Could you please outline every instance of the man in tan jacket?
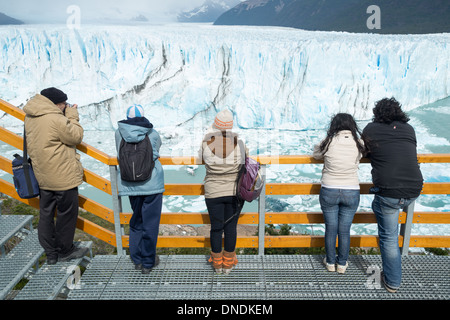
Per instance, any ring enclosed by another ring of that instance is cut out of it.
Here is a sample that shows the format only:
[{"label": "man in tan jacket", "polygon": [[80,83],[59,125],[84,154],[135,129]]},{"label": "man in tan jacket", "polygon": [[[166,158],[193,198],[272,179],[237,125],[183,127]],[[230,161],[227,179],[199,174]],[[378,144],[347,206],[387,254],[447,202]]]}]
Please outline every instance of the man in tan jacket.
[{"label": "man in tan jacket", "polygon": [[[73,245],[74,236],[78,214],[78,186],[83,182],[83,170],[80,160],[80,156],[76,152],[76,147],[82,140],[84,131],[79,122],[77,105],[72,106],[66,103],[67,95],[59,89],[53,88],[48,88],[43,90],[29,101],[23,109],[26,114],[25,121],[25,130],[27,138],[27,148],[40,189],[40,216],[38,228],[39,241],[46,253],[48,263],[53,264],[58,261],[65,261],[84,256],[86,249],[79,249]],[[55,223],[55,208],[57,218]]]}]

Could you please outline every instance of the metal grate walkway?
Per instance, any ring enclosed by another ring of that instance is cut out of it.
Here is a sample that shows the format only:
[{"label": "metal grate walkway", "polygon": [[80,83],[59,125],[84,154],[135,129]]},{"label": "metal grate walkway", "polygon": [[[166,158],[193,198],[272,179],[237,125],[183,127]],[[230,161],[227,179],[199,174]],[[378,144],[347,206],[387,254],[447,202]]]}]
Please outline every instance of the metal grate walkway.
[{"label": "metal grate walkway", "polygon": [[238,256],[239,263],[229,275],[216,275],[204,255],[174,255],[172,256],[160,256],[160,265],[147,275],[135,270],[129,256],[95,256],[80,279],[76,288],[70,292],[68,299],[76,300],[119,299],[162,300],[309,300],[369,300],[398,299],[403,300],[450,299],[450,257],[442,256],[407,256],[403,258],[403,276],[402,287],[393,294],[378,286],[377,273],[381,267],[381,255],[352,255],[349,259],[349,266],[345,274],[339,274],[326,271],[322,263],[324,255],[244,255]]},{"label": "metal grate walkway", "polygon": [[[33,216],[27,215],[0,215],[0,247],[3,247],[6,242],[13,236],[26,226],[28,226],[31,231],[32,229],[32,222]],[[3,248],[2,251],[3,254]]]}]

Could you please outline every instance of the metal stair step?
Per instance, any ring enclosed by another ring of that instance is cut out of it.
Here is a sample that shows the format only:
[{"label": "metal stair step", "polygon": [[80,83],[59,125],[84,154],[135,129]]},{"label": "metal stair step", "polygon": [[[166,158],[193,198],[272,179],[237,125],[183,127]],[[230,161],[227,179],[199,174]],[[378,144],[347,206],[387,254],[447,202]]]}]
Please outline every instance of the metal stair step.
[{"label": "metal stair step", "polygon": [[0,258],[0,299],[4,299],[9,292],[25,275],[38,261],[43,254],[44,250],[39,243],[38,238],[37,230],[32,232],[19,243],[4,257]]},{"label": "metal stair step", "polygon": [[12,237],[23,228],[28,225],[31,231],[32,227],[31,223],[34,216],[31,215],[0,215],[0,246],[2,246]]},{"label": "metal stair step", "polygon": [[[33,275],[32,275],[30,280],[24,288],[16,295],[15,300],[54,300],[64,288],[72,289],[71,286],[76,286],[76,281],[79,280],[79,266],[85,261],[90,260],[85,257],[77,259],[74,259],[70,261],[63,262],[59,262],[53,265],[49,265],[46,263]],[[79,247],[87,247],[91,252],[92,245],[92,241],[86,241],[82,242],[75,242],[75,245]]]}]

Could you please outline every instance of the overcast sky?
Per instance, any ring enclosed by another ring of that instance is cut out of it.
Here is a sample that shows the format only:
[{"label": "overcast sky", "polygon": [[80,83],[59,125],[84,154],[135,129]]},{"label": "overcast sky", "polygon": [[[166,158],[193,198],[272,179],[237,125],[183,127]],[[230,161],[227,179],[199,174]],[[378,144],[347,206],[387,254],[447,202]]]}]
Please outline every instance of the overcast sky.
[{"label": "overcast sky", "polygon": [[72,5],[77,5],[80,9],[81,22],[92,22],[99,19],[103,21],[106,19],[115,20],[120,19],[127,20],[140,14],[146,16],[151,23],[153,21],[157,23],[176,20],[176,13],[196,7],[202,4],[206,0],[0,0],[0,11],[12,17],[23,21],[27,23],[64,23],[70,15],[66,10]]}]

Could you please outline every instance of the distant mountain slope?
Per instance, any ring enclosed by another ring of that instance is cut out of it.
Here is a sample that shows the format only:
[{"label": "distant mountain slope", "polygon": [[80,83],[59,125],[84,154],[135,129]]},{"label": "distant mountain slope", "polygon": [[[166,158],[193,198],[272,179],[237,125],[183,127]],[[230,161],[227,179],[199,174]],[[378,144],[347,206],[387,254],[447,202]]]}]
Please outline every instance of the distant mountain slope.
[{"label": "distant mountain slope", "polygon": [[8,16],[0,12],[0,25],[16,25],[23,24],[23,22],[21,21]]},{"label": "distant mountain slope", "polygon": [[[412,33],[433,33],[450,32],[450,0],[444,0],[344,0],[250,0],[242,3],[221,15],[213,24],[220,25],[260,25],[294,27],[309,30],[387,33],[405,34]],[[377,5],[380,9],[381,29],[368,29],[366,22],[373,12],[367,13],[367,8],[372,5]]]},{"label": "distant mountain slope", "polygon": [[214,22],[220,15],[229,10],[241,2],[241,0],[206,0],[201,6],[187,12],[183,12],[178,15],[177,20],[180,22]]}]

